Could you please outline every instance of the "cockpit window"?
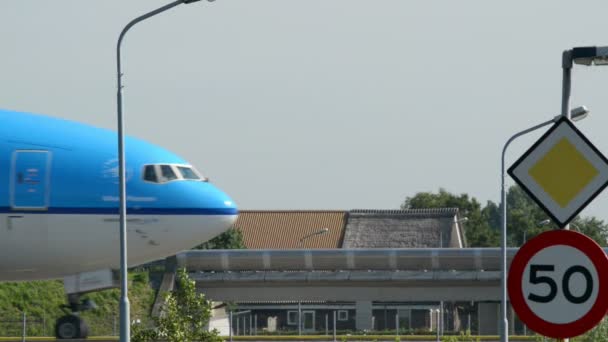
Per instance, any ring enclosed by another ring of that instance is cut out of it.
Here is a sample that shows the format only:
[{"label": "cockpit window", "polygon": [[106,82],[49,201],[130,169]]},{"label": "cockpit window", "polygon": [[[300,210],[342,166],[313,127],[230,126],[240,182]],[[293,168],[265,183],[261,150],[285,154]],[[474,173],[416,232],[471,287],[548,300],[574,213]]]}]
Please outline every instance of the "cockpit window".
[{"label": "cockpit window", "polygon": [[170,165],[161,165],[161,173],[163,178],[167,181],[169,181],[177,179],[177,176]]},{"label": "cockpit window", "polygon": [[145,181],[156,182],[157,182],[157,179],[155,167],[154,165],[146,165],[144,169],[144,175],[143,177]]},{"label": "cockpit window", "polygon": [[142,172],[142,177],[144,181],[156,183],[160,184],[172,181],[200,181],[207,182],[209,179],[202,177],[191,165],[159,164],[153,164],[149,165],[144,165]]},{"label": "cockpit window", "polygon": [[181,174],[183,178],[183,179],[190,180],[200,180],[200,178],[194,171],[191,167],[178,166],[177,168]]}]

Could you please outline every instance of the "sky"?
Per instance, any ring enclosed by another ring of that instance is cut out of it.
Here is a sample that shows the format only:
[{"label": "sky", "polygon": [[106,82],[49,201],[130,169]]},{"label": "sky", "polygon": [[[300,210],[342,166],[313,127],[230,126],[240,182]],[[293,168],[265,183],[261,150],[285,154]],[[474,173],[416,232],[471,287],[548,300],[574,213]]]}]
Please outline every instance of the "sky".
[{"label": "sky", "polygon": [[[221,0],[182,5],[136,25],[126,36],[123,47],[125,121],[127,134],[164,146],[189,161],[235,200],[241,209],[393,209],[418,192],[445,189],[456,194],[467,193],[482,202],[500,200],[500,158],[503,145],[512,134],[558,115],[561,108],[561,51],[577,46],[608,45],[605,23],[606,1],[491,1],[315,0]],[[121,29],[134,18],[169,2],[152,0],[51,0],[0,1],[0,108],[51,115],[110,129],[116,128],[116,42]],[[600,150],[608,154],[608,68],[575,66],[573,74],[572,106],[586,105],[592,113],[576,125]],[[516,140],[508,150],[507,165],[513,163],[543,133],[543,129]],[[604,192],[582,214],[608,220],[608,193]]]}]

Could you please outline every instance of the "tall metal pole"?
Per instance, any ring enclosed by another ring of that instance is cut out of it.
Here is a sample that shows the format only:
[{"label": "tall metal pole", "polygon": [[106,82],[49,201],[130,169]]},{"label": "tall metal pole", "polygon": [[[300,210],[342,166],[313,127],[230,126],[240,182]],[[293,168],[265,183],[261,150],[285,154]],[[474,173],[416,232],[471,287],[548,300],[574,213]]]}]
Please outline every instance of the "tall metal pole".
[{"label": "tall metal pole", "polygon": [[120,206],[119,210],[120,222],[120,270],[121,284],[120,309],[120,342],[130,342],[130,308],[128,296],[127,259],[127,230],[126,217],[127,213],[126,206],[126,183],[124,137],[123,104],[123,91],[121,63],[121,47],[123,39],[128,30],[137,23],[185,2],[185,0],[178,0],[169,4],[136,18],[127,24],[120,34],[117,44],[117,113],[118,127],[118,148],[119,188]]},{"label": "tall metal pole", "polygon": [[336,325],[336,310],[334,310],[333,313],[333,342],[336,342],[337,338],[336,333],[337,328]]},{"label": "tall metal pole", "polygon": [[445,318],[444,305],[444,301],[440,301],[440,318],[441,334],[443,337],[444,333],[445,323],[444,324]]},{"label": "tall metal pole", "polygon": [[500,340],[502,342],[508,342],[509,339],[508,334],[507,298],[507,200],[505,182],[505,161],[506,151],[511,142],[517,138],[528,133],[553,123],[555,119],[552,119],[517,133],[510,138],[505,144],[502,151],[501,164],[501,206],[502,208],[501,233],[502,231],[501,240],[501,309]]},{"label": "tall metal pole", "polygon": [[572,60],[572,50],[567,50],[563,52],[562,59],[562,96],[561,115],[570,118],[569,104],[570,100],[571,88],[571,71],[573,63]]},{"label": "tall metal pole", "polygon": [[301,302],[298,302],[298,335],[301,336],[302,334],[302,313]]},{"label": "tall metal pole", "polygon": [[[570,119],[571,115],[569,108],[571,91],[571,72],[573,63],[572,60],[572,50],[567,50],[563,52],[562,59],[562,110],[562,116]],[[570,230],[570,224],[568,224],[563,228],[566,230]],[[564,341],[568,342],[570,339],[564,339]]]},{"label": "tall metal pole", "polygon": [[233,342],[233,313],[231,309],[229,312],[229,341],[232,342]]},{"label": "tall metal pole", "polygon": [[22,342],[25,342],[26,340],[26,330],[27,324],[26,317],[26,313],[27,312],[23,311],[22,316]]},{"label": "tall metal pole", "polygon": [[439,342],[440,340],[440,311],[438,308],[436,311],[436,327],[437,325],[436,334],[436,341]]}]

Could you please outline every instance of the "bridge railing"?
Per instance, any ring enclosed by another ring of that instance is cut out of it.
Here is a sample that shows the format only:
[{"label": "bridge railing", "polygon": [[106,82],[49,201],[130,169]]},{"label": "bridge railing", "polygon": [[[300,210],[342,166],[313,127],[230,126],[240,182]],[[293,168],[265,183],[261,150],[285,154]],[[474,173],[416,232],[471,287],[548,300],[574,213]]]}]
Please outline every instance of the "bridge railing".
[{"label": "bridge railing", "polygon": [[[390,249],[378,248],[376,249],[303,249],[281,250],[262,249],[258,250],[193,250],[183,252],[177,255],[178,265],[192,271],[262,271],[349,270],[462,270],[491,271],[500,270],[501,260],[500,248],[416,248]],[[508,262],[515,254],[518,248],[509,248],[508,253]]]}]

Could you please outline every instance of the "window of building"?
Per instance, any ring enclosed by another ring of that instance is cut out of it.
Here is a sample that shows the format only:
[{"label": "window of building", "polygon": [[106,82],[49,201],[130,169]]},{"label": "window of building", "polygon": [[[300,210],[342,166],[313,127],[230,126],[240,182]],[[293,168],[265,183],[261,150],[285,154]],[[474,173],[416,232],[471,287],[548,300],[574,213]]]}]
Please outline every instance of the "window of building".
[{"label": "window of building", "polygon": [[143,178],[145,181],[154,182],[158,182],[158,180],[156,174],[156,170],[154,165],[146,165],[144,169],[144,174]]},{"label": "window of building", "polygon": [[348,319],[348,310],[338,310],[338,320],[341,321],[347,321]]},{"label": "window of building", "polygon": [[287,314],[287,324],[290,325],[297,325],[298,323],[298,318],[297,320],[298,315],[298,311],[288,311]]},{"label": "window of building", "polygon": [[174,180],[178,178],[173,169],[170,165],[161,165],[161,174],[165,181],[169,181]]},{"label": "window of building", "polygon": [[200,178],[196,172],[190,167],[181,166],[177,166],[177,168],[181,174],[183,179],[188,180],[200,180]]}]

